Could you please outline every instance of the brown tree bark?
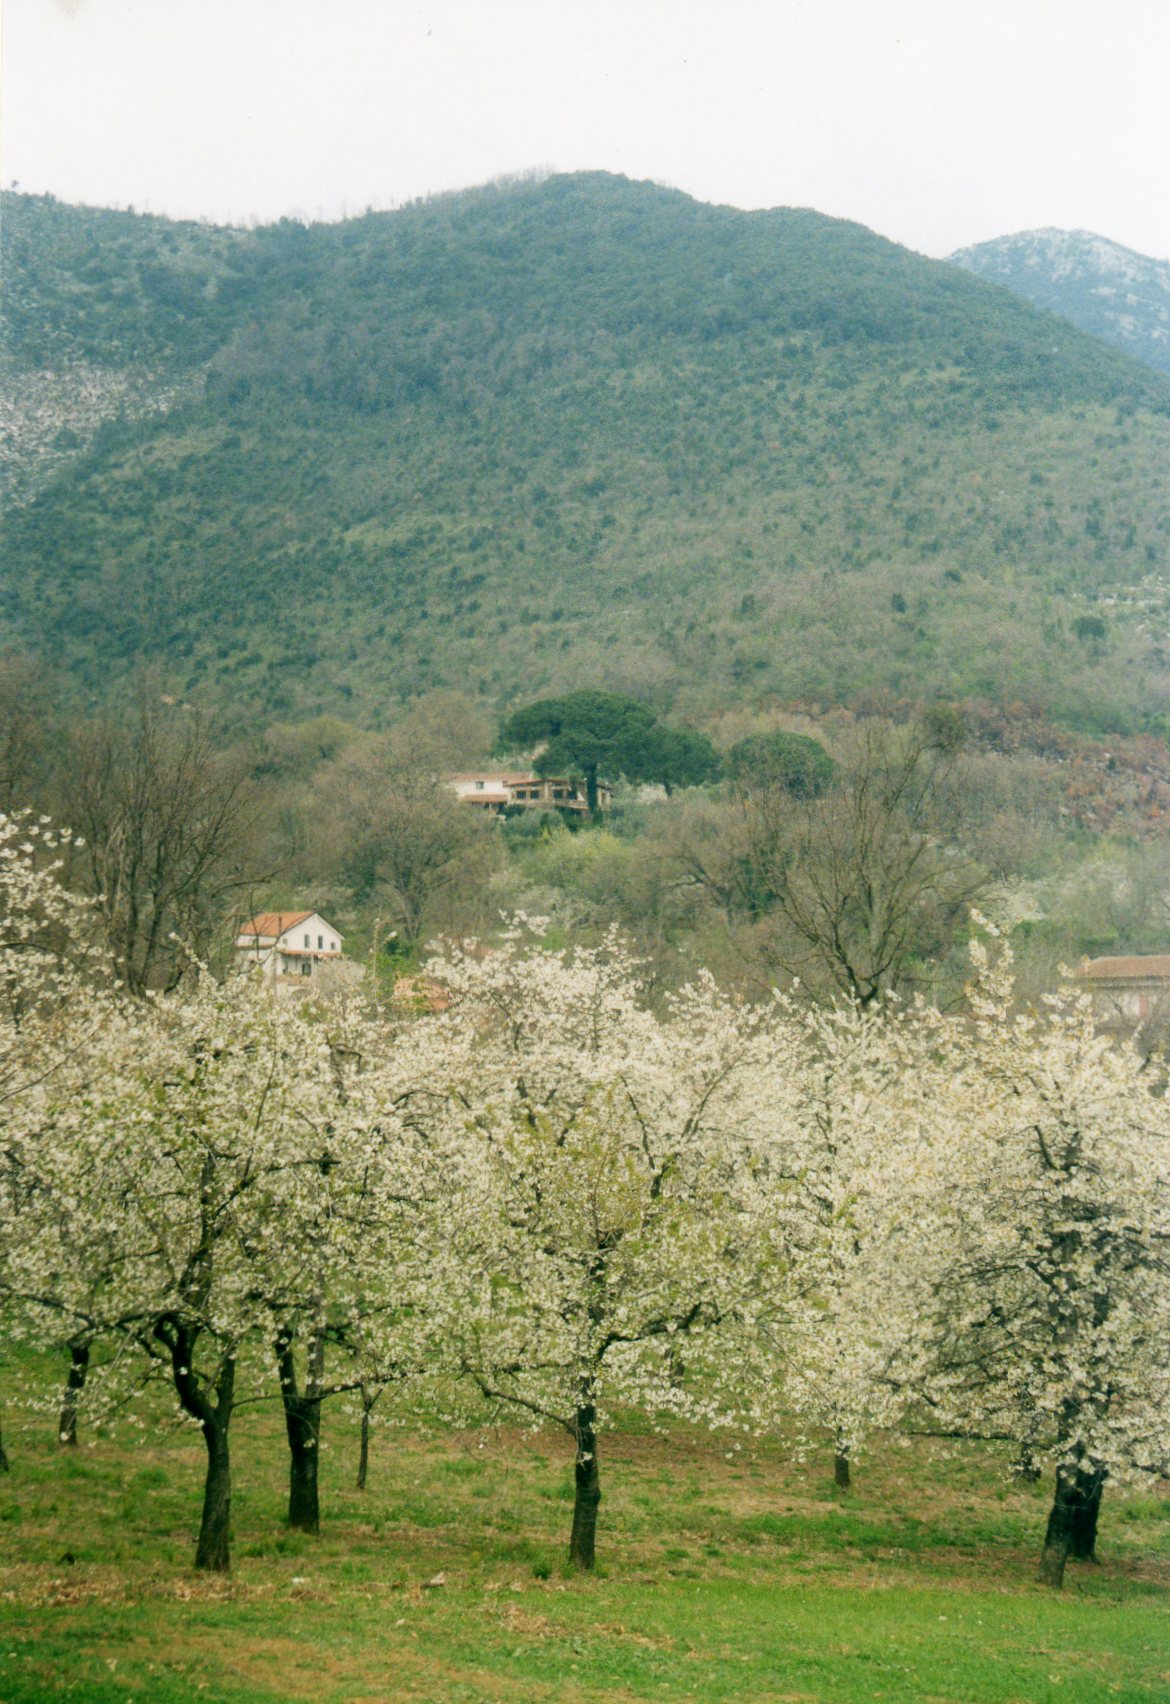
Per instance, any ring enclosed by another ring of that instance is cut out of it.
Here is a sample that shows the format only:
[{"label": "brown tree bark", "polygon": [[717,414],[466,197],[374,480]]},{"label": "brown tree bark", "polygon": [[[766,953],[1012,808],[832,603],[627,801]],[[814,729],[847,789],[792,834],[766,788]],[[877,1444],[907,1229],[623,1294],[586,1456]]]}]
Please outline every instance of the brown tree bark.
[{"label": "brown tree bark", "polygon": [[317,1535],[320,1528],[318,1466],[321,1427],[322,1385],[325,1347],[323,1333],[316,1332],[310,1342],[304,1392],[298,1388],[291,1328],[278,1333],[275,1347],[290,1458],[288,1525],[295,1530]]},{"label": "brown tree bark", "polygon": [[231,1475],[227,1419],[221,1424],[205,1423],[203,1429],[208,1458],[200,1530],[195,1561],[196,1570],[225,1573],[230,1570],[230,1529]]},{"label": "brown tree bark", "polygon": [[835,1452],[834,1463],[834,1479],[836,1487],[843,1490],[849,1489],[851,1484],[851,1470],[850,1457],[846,1451],[839,1447]]},{"label": "brown tree bark", "polygon": [[360,1442],[359,1461],[356,1482],[356,1489],[364,1491],[367,1485],[369,1458],[370,1416],[376,1398],[369,1395],[367,1388],[364,1384],[361,1389],[362,1412],[360,1430]]},{"label": "brown tree bark", "polygon": [[60,1447],[77,1448],[77,1421],[81,1396],[86,1384],[90,1355],[90,1343],[88,1338],[76,1338],[69,1343],[70,1361],[58,1424],[58,1443]]},{"label": "brown tree bark", "polygon": [[194,1354],[199,1332],[171,1317],[156,1324],[155,1335],[169,1350],[175,1387],[183,1410],[200,1423],[207,1453],[207,1464],[201,1522],[195,1558],[196,1569],[227,1573],[230,1568],[230,1527],[231,1481],[229,1430],[234,1403],[235,1357],[228,1355],[220,1363],[209,1394],[193,1370]]},{"label": "brown tree bark", "polygon": [[585,1571],[592,1571],[595,1565],[595,1543],[598,1507],[601,1499],[597,1454],[596,1413],[591,1396],[588,1392],[576,1410],[574,1432],[576,1445],[575,1468],[575,1496],[569,1555],[571,1565]]},{"label": "brown tree bark", "polygon": [[1074,1509],[1070,1553],[1073,1560],[1097,1563],[1096,1546],[1097,1533],[1105,1476],[1104,1470],[1078,1473],[1077,1495],[1078,1499]]},{"label": "brown tree bark", "polygon": [[1057,1469],[1053,1501],[1050,1511],[1039,1569],[1039,1578],[1042,1583],[1059,1589],[1063,1584],[1065,1566],[1072,1548],[1078,1503],[1077,1472],[1074,1468],[1063,1466]]}]

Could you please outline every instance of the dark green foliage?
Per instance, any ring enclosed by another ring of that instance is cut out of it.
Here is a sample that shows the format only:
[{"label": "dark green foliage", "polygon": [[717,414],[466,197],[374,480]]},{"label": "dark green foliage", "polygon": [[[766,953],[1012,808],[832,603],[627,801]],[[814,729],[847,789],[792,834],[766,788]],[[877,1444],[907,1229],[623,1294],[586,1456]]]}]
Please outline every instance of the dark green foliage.
[{"label": "dark green foliage", "polygon": [[665,728],[645,705],[617,694],[587,690],[535,702],[510,715],[500,733],[505,745],[521,747],[543,744],[535,766],[544,775],[566,774],[583,776],[589,788],[591,807],[595,807],[597,778],[657,782],[668,788],[698,784],[717,775],[720,762],[709,741],[701,734]]},{"label": "dark green foliage", "polygon": [[820,797],[832,783],[836,767],[830,755],[818,741],[806,736],[777,731],[748,737],[736,743],[728,754],[727,768],[740,785],[749,788],[760,785],[779,786],[797,798],[810,799]]},{"label": "dark green foliage", "polygon": [[922,728],[928,748],[939,752],[952,754],[963,748],[967,741],[968,732],[963,712],[954,705],[937,704],[927,708],[922,717]]},{"label": "dark green foliage", "polygon": [[48,196],[3,195],[4,292],[1,322],[5,356],[25,370],[83,361],[103,368],[141,362],[180,368],[208,358],[222,342],[231,325],[251,239],[246,232],[108,209],[77,208]]},{"label": "dark green foliage", "polygon": [[689,730],[680,730],[659,727],[649,749],[646,780],[657,781],[670,791],[677,786],[696,786],[717,779],[722,766],[718,755],[705,735]]}]

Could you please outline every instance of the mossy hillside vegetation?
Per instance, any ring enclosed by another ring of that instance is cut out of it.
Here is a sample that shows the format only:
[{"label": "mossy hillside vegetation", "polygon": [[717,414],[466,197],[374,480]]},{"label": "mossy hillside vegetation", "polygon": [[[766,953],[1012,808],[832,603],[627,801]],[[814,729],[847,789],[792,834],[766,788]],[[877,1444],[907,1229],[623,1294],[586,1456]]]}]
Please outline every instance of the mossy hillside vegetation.
[{"label": "mossy hillside vegetation", "polygon": [[51,465],[7,526],[7,631],[102,692],[132,658],[160,661],[181,692],[215,698],[244,722],[338,710],[364,726],[382,724],[414,693],[453,681],[500,705],[578,686],[634,687],[693,722],[735,703],[780,699],[838,703],[875,690],[1023,698],[1086,730],[1162,728],[1167,711],[1162,578],[1170,545],[1170,384],[1004,292],[848,224],[806,211],[738,212],[602,173],[492,186],[338,224],[232,232],[10,197],[11,368],[43,374],[70,360],[180,368],[191,381],[165,413],[111,419]]},{"label": "mossy hillside vegetation", "polygon": [[232,312],[230,281],[236,275],[248,237],[243,231],[113,209],[71,206],[50,196],[29,196],[7,192],[2,200],[5,285],[3,313],[5,359],[19,371],[37,371],[81,361],[107,367],[138,362],[180,369],[207,359],[220,344]]}]

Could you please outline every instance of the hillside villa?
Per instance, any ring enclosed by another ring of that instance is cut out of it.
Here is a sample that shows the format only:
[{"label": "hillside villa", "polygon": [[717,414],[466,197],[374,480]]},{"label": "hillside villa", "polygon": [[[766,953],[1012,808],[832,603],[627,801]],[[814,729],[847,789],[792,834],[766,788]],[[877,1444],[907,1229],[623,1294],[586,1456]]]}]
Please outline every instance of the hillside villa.
[{"label": "hillside villa", "polygon": [[[501,815],[509,808],[567,811],[584,814],[589,810],[584,785],[565,777],[541,777],[531,772],[512,772],[497,769],[451,775],[445,779],[460,800],[495,815]],[[600,782],[597,789],[599,809],[606,810],[612,806],[612,787]]]},{"label": "hillside villa", "polygon": [[352,968],[344,958],[341,934],[314,910],[261,913],[244,924],[237,935],[235,945],[240,962],[260,968],[280,993],[300,993],[336,983],[340,971]]},{"label": "hillside villa", "polygon": [[1076,982],[1090,993],[1095,1016],[1104,1023],[1134,1025],[1170,1016],[1170,954],[1104,957],[1083,961],[1076,973]]}]

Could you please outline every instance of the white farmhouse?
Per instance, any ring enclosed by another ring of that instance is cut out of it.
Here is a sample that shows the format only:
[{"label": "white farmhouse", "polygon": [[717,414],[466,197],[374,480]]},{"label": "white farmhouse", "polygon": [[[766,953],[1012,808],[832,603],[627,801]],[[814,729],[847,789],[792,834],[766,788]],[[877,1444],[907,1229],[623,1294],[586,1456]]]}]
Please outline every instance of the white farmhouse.
[{"label": "white farmhouse", "polygon": [[[585,786],[569,777],[542,777],[531,771],[517,772],[492,770],[449,775],[445,781],[461,801],[478,807],[493,815],[501,815],[509,808],[563,811],[583,816],[588,810]],[[605,811],[612,807],[612,789],[606,782],[599,782],[597,788],[599,810]]]},{"label": "white farmhouse", "polygon": [[307,991],[322,979],[334,980],[343,960],[342,935],[316,911],[260,913],[244,925],[238,933],[235,944],[241,962],[259,967],[281,992]]},{"label": "white farmhouse", "polygon": [[1076,973],[1076,981],[1091,994],[1095,1017],[1107,1026],[1130,1026],[1155,1023],[1163,1026],[1170,1017],[1170,954],[1104,957],[1083,961]]}]

